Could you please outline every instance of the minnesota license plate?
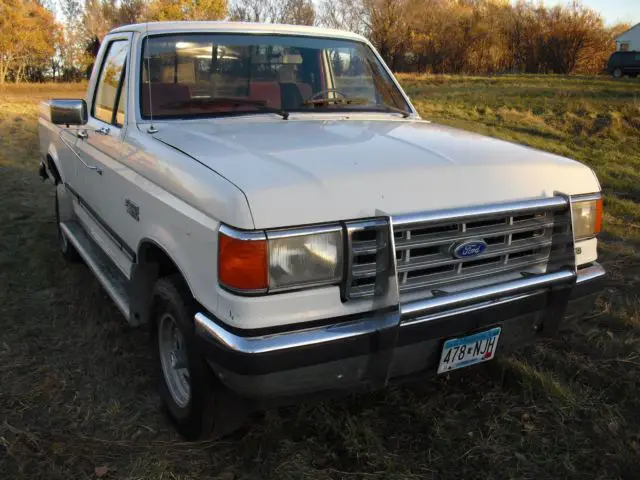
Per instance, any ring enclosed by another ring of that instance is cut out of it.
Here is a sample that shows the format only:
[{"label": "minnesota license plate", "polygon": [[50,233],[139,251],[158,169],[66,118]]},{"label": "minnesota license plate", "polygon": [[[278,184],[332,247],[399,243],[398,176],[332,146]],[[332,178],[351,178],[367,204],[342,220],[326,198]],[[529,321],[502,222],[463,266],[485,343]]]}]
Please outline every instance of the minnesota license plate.
[{"label": "minnesota license plate", "polygon": [[440,374],[490,360],[494,358],[501,330],[500,326],[490,330],[459,338],[455,338],[445,341],[443,348],[437,373]]}]

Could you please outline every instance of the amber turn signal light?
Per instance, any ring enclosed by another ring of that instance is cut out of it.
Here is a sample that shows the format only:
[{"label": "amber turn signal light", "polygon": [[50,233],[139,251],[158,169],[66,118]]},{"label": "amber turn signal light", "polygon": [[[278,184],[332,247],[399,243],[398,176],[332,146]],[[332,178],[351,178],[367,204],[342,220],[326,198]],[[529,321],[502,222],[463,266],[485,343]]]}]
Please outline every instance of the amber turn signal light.
[{"label": "amber turn signal light", "polygon": [[596,198],[583,198],[586,196],[579,196],[572,200],[572,207],[573,230],[575,240],[578,241],[589,239],[598,235],[602,227],[603,207],[603,201],[599,194]]},{"label": "amber turn signal light", "polygon": [[267,261],[267,244],[266,239],[254,239],[248,240],[236,238],[226,235],[221,231],[219,235],[218,258],[218,274],[219,282],[224,286],[234,290],[245,291],[266,290],[268,286]]},{"label": "amber turn signal light", "polygon": [[596,235],[600,233],[602,227],[603,217],[603,200],[604,199],[600,198],[596,201],[596,215],[594,229]]}]

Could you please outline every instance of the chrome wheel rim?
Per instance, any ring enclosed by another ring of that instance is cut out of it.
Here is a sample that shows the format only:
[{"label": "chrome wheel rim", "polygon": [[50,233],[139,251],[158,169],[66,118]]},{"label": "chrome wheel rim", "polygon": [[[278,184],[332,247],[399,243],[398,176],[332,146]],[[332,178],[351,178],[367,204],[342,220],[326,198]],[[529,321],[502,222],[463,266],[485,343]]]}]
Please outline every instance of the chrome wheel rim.
[{"label": "chrome wheel rim", "polygon": [[172,397],[176,404],[181,407],[185,407],[188,403],[190,398],[190,375],[188,367],[186,344],[185,345],[184,337],[177,324],[173,316],[166,312],[159,320],[158,338],[160,358],[165,382]]}]

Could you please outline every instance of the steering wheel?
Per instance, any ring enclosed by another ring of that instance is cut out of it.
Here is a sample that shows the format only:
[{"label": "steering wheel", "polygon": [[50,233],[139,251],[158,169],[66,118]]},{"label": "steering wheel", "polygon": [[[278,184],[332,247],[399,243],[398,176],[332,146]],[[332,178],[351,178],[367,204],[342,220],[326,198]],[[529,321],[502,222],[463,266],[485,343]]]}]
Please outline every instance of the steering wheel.
[{"label": "steering wheel", "polygon": [[344,93],[334,88],[329,88],[331,89],[320,90],[322,91],[317,92],[311,96],[308,100],[308,101],[312,101],[322,99],[326,99],[328,98],[328,94],[333,93],[339,97],[343,99],[345,99],[349,97]]}]

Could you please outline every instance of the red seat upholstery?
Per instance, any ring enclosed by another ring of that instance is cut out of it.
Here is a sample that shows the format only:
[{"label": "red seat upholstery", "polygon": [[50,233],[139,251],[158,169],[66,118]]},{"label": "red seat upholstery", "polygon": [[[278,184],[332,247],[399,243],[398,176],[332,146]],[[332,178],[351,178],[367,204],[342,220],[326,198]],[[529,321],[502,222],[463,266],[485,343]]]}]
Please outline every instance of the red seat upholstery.
[{"label": "red seat upholstery", "polygon": [[264,101],[267,106],[274,108],[281,108],[281,99],[280,88],[277,82],[272,82],[256,81],[249,84],[249,97],[251,100]]},{"label": "red seat upholstery", "polygon": [[[153,115],[180,115],[180,113],[192,113],[191,107],[185,107],[184,110],[175,108],[167,109],[163,108],[163,105],[175,102],[186,101],[191,98],[189,86],[179,83],[152,83],[150,89],[153,96]],[[249,84],[249,99],[265,102],[265,105],[274,108],[282,108],[281,88],[279,83],[267,81],[256,81]],[[142,101],[142,111],[144,115],[149,115],[150,106],[149,101],[149,84],[143,84],[141,89]],[[312,94],[312,86],[306,83],[298,82],[295,84],[301,95],[302,101],[309,99]],[[217,109],[226,110],[226,108],[219,106]]]},{"label": "red seat upholstery", "polygon": [[149,89],[153,97],[153,115],[174,114],[180,113],[177,109],[163,109],[163,105],[170,103],[191,100],[190,91],[187,85],[176,83],[152,83],[150,90],[148,84],[143,84],[141,88],[142,100],[142,111],[144,115],[149,115],[150,111],[149,96]]}]

